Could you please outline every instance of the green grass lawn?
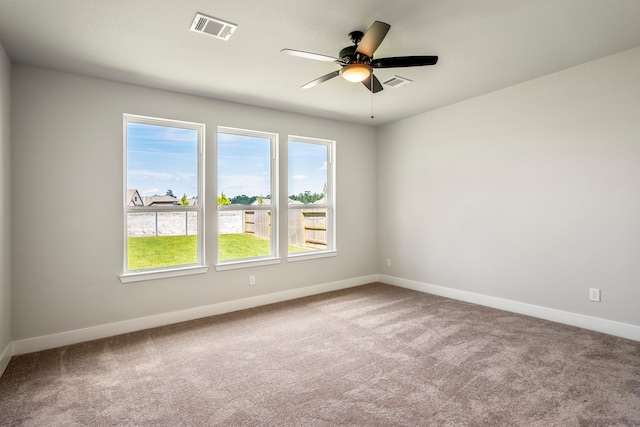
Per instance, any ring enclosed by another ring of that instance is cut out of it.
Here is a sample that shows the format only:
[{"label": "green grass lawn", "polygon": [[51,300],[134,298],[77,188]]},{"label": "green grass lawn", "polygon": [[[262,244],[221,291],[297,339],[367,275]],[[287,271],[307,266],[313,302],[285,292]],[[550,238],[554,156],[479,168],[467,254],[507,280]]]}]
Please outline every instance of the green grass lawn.
[{"label": "green grass lawn", "polygon": [[270,240],[262,238],[249,234],[221,234],[219,237],[219,260],[228,260],[240,258],[265,256],[270,254]]},{"label": "green grass lawn", "polygon": [[197,262],[197,236],[172,236],[128,237],[128,270],[136,270],[169,266],[193,264]]},{"label": "green grass lawn", "polygon": [[[170,236],[132,237],[128,238],[128,270],[134,270],[193,264],[197,262],[197,236]],[[248,234],[221,234],[219,240],[220,260],[227,260],[270,255],[270,243],[268,239],[261,238]],[[289,245],[289,252],[301,252],[309,249]]]}]

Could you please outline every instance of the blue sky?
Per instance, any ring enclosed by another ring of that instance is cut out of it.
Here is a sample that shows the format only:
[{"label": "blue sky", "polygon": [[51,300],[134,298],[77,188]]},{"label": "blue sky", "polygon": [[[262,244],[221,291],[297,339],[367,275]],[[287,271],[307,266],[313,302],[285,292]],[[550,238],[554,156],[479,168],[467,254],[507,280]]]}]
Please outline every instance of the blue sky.
[{"label": "blue sky", "polygon": [[[189,199],[198,195],[197,182],[197,131],[195,130],[128,122],[127,127],[127,189],[137,189],[143,197],[156,194],[163,195],[170,189],[179,198],[185,193]],[[270,139],[264,138],[218,133],[218,159],[217,163],[218,183],[218,196],[222,191],[230,198],[244,194],[250,197],[270,195]],[[324,184],[327,179],[327,146],[318,144],[290,142],[288,157],[289,164],[287,195],[303,193],[308,190],[314,193],[322,193]]]}]

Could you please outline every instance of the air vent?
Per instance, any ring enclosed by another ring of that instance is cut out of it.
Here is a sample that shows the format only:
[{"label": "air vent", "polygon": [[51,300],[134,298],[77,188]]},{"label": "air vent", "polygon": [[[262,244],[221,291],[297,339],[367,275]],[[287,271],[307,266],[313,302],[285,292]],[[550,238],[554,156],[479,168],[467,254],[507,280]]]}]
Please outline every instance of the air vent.
[{"label": "air vent", "polygon": [[230,23],[198,13],[197,13],[191,26],[190,30],[196,32],[212,36],[225,41],[229,39],[237,27],[237,25]]},{"label": "air vent", "polygon": [[399,76],[396,75],[384,82],[383,83],[388,86],[394,88],[396,88],[407,84],[412,83],[412,80]]}]

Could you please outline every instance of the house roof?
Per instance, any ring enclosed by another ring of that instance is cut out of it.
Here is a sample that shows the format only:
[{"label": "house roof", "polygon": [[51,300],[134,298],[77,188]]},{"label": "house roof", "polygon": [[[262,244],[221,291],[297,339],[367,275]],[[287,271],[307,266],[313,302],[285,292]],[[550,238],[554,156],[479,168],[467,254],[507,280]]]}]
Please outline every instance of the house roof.
[{"label": "house roof", "polygon": [[146,206],[161,205],[159,204],[167,205],[176,204],[180,201],[175,197],[166,195],[162,196],[155,195],[157,196],[150,196],[144,197],[145,205]]},{"label": "house roof", "polygon": [[138,189],[127,189],[127,200],[126,204],[129,205],[143,205],[144,201],[137,190]]},{"label": "house roof", "polygon": [[[297,0],[240,2],[234,0],[161,2],[154,0],[123,1],[50,0],[46,1],[7,0],[0,3],[0,40],[12,61],[220,99],[375,126],[471,98],[640,45],[640,0],[588,0],[412,0],[397,2],[378,0],[303,2]],[[409,86],[389,87],[373,96],[361,85],[336,78],[309,89],[300,89],[301,85],[340,68],[337,64],[306,59],[282,54],[280,49],[287,48],[334,56],[344,47],[351,45],[347,34],[354,30],[366,30],[375,19],[386,22],[392,26],[374,56],[439,55],[439,62],[434,66],[375,70],[375,75],[383,82],[396,75],[413,80]],[[227,42],[189,30],[198,12],[237,24],[238,28]]]}]

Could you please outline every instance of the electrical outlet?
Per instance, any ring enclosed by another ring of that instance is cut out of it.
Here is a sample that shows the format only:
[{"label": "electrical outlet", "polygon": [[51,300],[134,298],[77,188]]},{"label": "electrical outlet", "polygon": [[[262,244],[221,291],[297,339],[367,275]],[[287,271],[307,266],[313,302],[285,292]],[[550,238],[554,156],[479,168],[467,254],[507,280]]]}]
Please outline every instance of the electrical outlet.
[{"label": "electrical outlet", "polygon": [[391,267],[391,260],[389,257],[386,262],[387,267]]},{"label": "electrical outlet", "polygon": [[250,275],[249,280],[249,285],[252,286],[256,284],[256,280],[254,275]]},{"label": "electrical outlet", "polygon": [[589,297],[590,301],[599,302],[601,301],[601,293],[600,289],[594,288],[590,288],[589,291]]}]

